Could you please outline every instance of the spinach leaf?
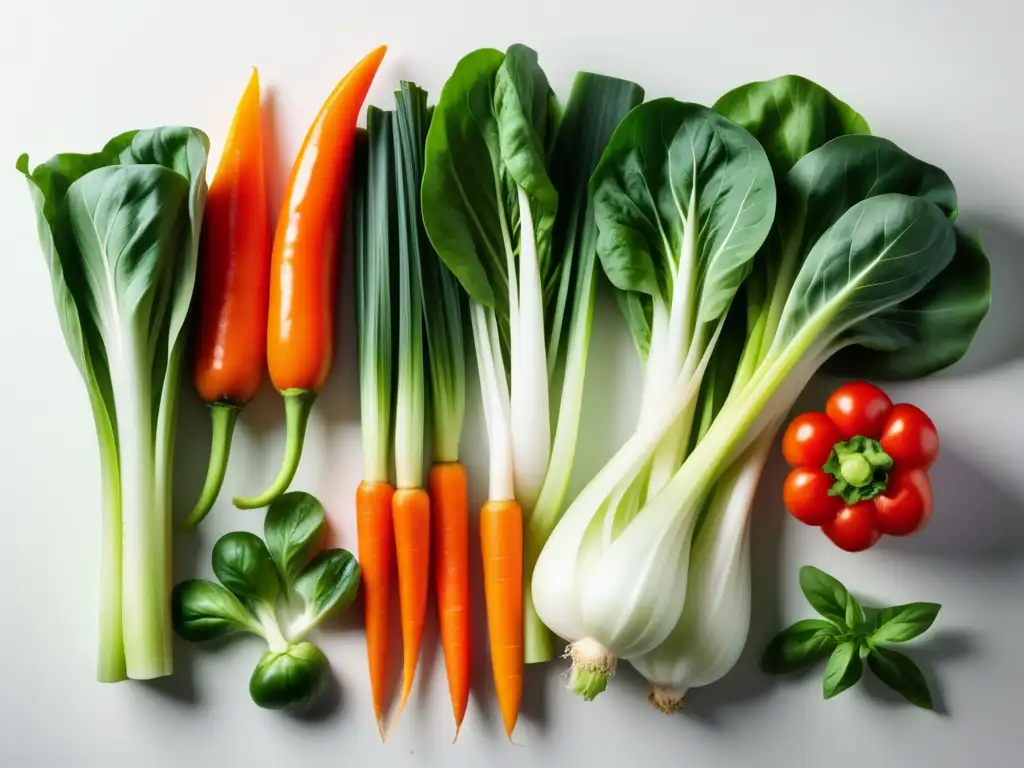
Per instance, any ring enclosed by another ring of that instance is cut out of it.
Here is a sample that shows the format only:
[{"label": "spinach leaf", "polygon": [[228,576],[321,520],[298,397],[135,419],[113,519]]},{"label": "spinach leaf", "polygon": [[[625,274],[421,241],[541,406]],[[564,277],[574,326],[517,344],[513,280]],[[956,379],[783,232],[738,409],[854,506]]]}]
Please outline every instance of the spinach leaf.
[{"label": "spinach leaf", "polygon": [[220,585],[207,580],[193,579],[176,584],[172,592],[172,621],[176,632],[184,639],[191,642],[200,642],[240,632],[249,632],[262,635],[261,627],[235,595]]},{"label": "spinach leaf", "polygon": [[823,693],[826,700],[837,696],[858,682],[863,675],[863,662],[860,655],[860,649],[857,643],[850,641],[839,644],[829,658],[826,668],[823,684]]},{"label": "spinach leaf", "polygon": [[300,595],[305,605],[303,625],[303,631],[318,624],[325,618],[349,605],[355,598],[359,589],[361,574],[359,564],[351,553],[342,549],[331,549],[321,553],[300,575],[294,585],[295,592]]},{"label": "spinach leaf", "polygon": [[894,650],[882,648],[873,648],[867,658],[869,667],[879,680],[890,688],[899,693],[908,701],[924,709],[933,710],[933,703],[928,684],[921,670],[910,658]]},{"label": "spinach leaf", "polygon": [[326,535],[326,520],[324,508],[316,498],[306,492],[288,492],[270,504],[265,520],[264,532],[267,548],[272,556],[286,588],[290,587],[298,575],[323,548]]},{"label": "spinach leaf", "polygon": [[267,605],[272,609],[280,590],[280,583],[276,567],[263,541],[251,532],[238,531],[225,534],[216,542],[212,555],[213,570],[219,581],[238,597]]},{"label": "spinach leaf", "polygon": [[941,606],[935,603],[913,603],[909,604],[887,607],[880,612],[877,618],[877,627],[870,637],[871,643],[899,643],[906,642],[919,636],[929,629],[935,621]]}]

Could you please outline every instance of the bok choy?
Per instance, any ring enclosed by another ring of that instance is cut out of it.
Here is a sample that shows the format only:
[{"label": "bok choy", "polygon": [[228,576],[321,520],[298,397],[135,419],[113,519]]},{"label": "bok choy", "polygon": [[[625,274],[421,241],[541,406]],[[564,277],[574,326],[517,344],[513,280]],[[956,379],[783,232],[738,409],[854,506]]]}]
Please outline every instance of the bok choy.
[{"label": "bok choy", "polygon": [[206,192],[207,136],[193,128],[167,127],[126,133],[112,139],[98,154],[60,154],[30,171],[28,157],[23,154],[16,167],[26,176],[36,209],[39,235],[50,275],[57,312],[69,350],[88,388],[99,441],[104,515],[98,676],[101,681],[153,678],[171,673],[170,557],[171,469],[179,372],[196,272],[197,248]]},{"label": "bok choy", "polygon": [[[775,223],[743,273],[739,300],[731,305],[696,399],[694,383],[677,388],[648,422],[643,411],[636,435],[571,505],[543,551],[533,578],[540,616],[574,644],[573,689],[589,698],[602,690],[618,656],[629,660],[653,683],[652,701],[667,710],[677,707],[686,688],[713,683],[733,666],[745,642],[750,602],[747,520],[755,486],[777,428],[810,377],[822,366],[881,377],[925,375],[960,358],[988,306],[987,263],[978,246],[955,230],[956,195],[948,176],[883,139],[855,133],[868,130],[862,118],[818,86],[796,77],[752,86],[741,98],[725,98],[717,107],[752,132],[767,150],[779,193]],[[621,289],[632,288],[626,279],[647,269],[655,229],[631,214],[658,198],[664,179],[688,161],[670,153],[658,164],[650,146],[666,134],[662,122],[618,130],[592,181],[601,235],[599,253],[606,272]],[[666,481],[635,492],[638,462],[649,457],[652,440],[671,435],[681,417],[690,436],[681,451],[683,458]],[[652,303],[623,296],[633,335],[642,339]],[[953,307],[963,324],[953,329],[942,316]]]}]

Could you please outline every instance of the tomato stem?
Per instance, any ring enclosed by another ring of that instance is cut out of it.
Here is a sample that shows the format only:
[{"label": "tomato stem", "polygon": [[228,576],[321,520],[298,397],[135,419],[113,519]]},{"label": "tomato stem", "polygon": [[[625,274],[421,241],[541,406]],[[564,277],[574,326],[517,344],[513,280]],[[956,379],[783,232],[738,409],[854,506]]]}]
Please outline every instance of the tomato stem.
[{"label": "tomato stem", "polygon": [[855,504],[861,501],[872,499],[885,491],[888,483],[888,473],[895,463],[876,440],[859,435],[848,441],[835,443],[827,462],[823,465],[822,470],[835,478],[835,483],[829,491],[829,496],[841,496],[847,504]]}]

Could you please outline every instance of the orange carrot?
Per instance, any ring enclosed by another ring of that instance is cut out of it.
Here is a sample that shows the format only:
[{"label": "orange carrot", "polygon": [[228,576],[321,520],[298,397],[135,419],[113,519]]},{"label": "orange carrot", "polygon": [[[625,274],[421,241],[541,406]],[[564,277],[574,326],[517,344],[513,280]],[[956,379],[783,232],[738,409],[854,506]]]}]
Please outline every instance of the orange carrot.
[{"label": "orange carrot", "polygon": [[412,689],[419,655],[426,613],[429,584],[430,528],[430,499],[425,490],[415,489],[396,489],[392,501],[392,511],[397,557],[403,644],[403,684],[401,700],[392,728],[403,710]]},{"label": "orange carrot", "polygon": [[490,500],[485,503],[481,511],[480,524],[485,592],[492,666],[497,697],[506,733],[510,740],[517,721],[523,686],[523,616],[522,597],[523,519],[520,505],[515,500]]},{"label": "orange carrot", "polygon": [[361,589],[365,607],[365,626],[369,672],[374,711],[382,741],[384,737],[383,719],[389,638],[389,619],[393,569],[394,537],[392,518],[392,500],[395,490],[387,482],[362,482],[358,487],[356,501],[358,557],[362,573]]},{"label": "orange carrot", "polygon": [[434,573],[440,632],[446,667],[451,701],[456,724],[456,740],[467,708],[470,682],[469,561],[469,544],[466,473],[462,464],[455,462],[435,463],[430,470],[428,482],[432,511],[434,538]]}]

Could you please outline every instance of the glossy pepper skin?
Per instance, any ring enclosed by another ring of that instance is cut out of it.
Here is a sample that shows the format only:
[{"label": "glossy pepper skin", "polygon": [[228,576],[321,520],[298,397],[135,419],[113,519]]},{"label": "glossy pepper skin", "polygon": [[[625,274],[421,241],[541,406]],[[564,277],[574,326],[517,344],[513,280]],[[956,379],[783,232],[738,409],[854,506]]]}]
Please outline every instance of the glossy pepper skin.
[{"label": "glossy pepper skin", "polygon": [[795,417],[783,436],[783,454],[792,468],[783,488],[784,503],[791,515],[807,525],[818,526],[840,548],[854,553],[872,547],[883,535],[906,536],[920,531],[931,516],[934,500],[928,471],[939,455],[939,439],[934,425],[925,413],[911,404],[893,404],[882,390],[864,382],[853,382],[837,389],[830,398],[825,413],[811,412]]},{"label": "glossy pepper skin", "polygon": [[210,406],[213,429],[211,453],[206,482],[196,506],[183,524],[189,529],[205,517],[219,494],[226,468],[234,424],[240,409],[256,394],[265,372],[270,256],[270,236],[267,205],[258,71],[254,69],[237,107],[223,147],[222,155],[209,190],[204,216],[200,258],[198,329],[195,351],[194,384],[201,399]]},{"label": "glossy pepper skin", "polygon": [[338,84],[323,105],[306,136],[296,160],[287,185],[275,233],[270,274],[269,313],[267,328],[267,357],[271,381],[285,399],[287,428],[286,454],[277,478],[265,492],[253,498],[235,498],[235,506],[248,509],[266,506],[288,489],[299,463],[309,411],[330,370],[332,360],[339,233],[350,180],[358,118],[369,89],[387,49],[382,45],[366,56]]}]

